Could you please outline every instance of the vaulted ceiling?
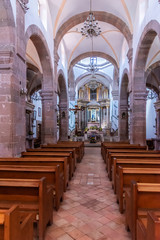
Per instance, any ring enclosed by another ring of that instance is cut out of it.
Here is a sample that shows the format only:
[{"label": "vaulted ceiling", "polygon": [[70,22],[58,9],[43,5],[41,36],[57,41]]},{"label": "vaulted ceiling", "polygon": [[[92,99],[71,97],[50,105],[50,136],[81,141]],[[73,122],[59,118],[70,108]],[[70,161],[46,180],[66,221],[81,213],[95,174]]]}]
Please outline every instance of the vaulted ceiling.
[{"label": "vaulted ceiling", "polygon": [[[100,52],[107,54],[113,58],[119,67],[120,58],[123,44],[130,44],[130,40],[132,35],[134,22],[136,13],[136,9],[138,0],[97,0],[91,0],[91,9],[93,12],[101,27],[102,32],[100,36],[94,37],[93,42],[93,51]],[[83,23],[88,15],[90,8],[90,0],[48,0],[51,16],[53,27],[53,33],[56,40],[57,48],[62,41],[65,46],[68,64],[68,68],[72,61],[80,55],[88,52],[92,51],[91,39],[87,39],[81,35],[81,27],[83,27]]]}]

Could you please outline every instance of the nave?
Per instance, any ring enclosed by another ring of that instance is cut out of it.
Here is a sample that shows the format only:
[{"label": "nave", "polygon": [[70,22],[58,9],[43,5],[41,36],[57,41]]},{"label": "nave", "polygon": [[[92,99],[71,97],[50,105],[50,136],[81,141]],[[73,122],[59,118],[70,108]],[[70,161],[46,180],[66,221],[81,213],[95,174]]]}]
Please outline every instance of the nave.
[{"label": "nave", "polygon": [[116,202],[116,198],[111,187],[111,183],[108,179],[106,170],[105,165],[100,153],[100,148],[85,147],[85,154],[82,160],[82,162],[77,164],[77,168],[72,179],[69,184],[69,187],[64,195],[64,199],[61,205],[59,210],[53,212],[53,225],[47,228],[45,240],[71,240],[75,239],[82,240],[127,240],[131,239],[130,233],[125,230],[124,221],[125,221],[124,214],[120,214],[118,209],[118,205]]}]

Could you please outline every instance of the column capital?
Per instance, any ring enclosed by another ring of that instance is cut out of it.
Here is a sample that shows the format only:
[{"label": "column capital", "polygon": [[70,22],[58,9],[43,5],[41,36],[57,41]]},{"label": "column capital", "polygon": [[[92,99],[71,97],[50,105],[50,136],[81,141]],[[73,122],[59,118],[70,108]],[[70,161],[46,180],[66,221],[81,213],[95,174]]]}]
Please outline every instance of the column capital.
[{"label": "column capital", "polygon": [[45,100],[53,100],[53,91],[49,90],[41,90],[40,93],[41,98],[42,96],[42,101]]}]

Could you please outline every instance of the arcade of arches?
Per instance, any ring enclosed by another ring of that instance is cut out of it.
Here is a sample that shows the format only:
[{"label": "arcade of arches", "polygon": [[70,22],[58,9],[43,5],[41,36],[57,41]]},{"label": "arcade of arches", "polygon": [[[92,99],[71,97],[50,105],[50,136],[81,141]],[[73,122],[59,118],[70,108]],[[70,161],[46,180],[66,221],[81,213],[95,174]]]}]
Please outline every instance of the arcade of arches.
[{"label": "arcade of arches", "polygon": [[[0,146],[1,156],[17,156],[28,147],[38,147],[42,143],[54,143],[60,140],[76,139],[88,141],[93,130],[97,135],[97,140],[128,141],[145,145],[147,141],[152,142],[155,149],[160,149],[160,36],[160,5],[158,0],[99,0],[83,0],[79,1],[71,0],[0,0],[0,132]],[[101,29],[100,34],[86,37],[80,32],[90,12],[92,11]]]}]

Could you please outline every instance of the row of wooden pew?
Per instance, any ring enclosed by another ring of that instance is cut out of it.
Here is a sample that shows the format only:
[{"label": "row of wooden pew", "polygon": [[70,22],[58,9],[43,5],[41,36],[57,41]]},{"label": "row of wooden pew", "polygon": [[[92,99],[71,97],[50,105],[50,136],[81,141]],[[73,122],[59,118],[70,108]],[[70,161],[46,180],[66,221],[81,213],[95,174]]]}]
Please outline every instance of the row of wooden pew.
[{"label": "row of wooden pew", "polygon": [[132,240],[160,240],[160,151],[148,151],[146,146],[140,146],[135,144],[123,143],[124,142],[114,143],[105,142],[101,144],[101,150],[102,156],[106,165],[106,169],[108,174],[109,180],[112,181],[112,186],[117,199],[117,203],[119,204],[119,210],[122,214],[125,210],[125,220],[126,229],[131,231]]},{"label": "row of wooden pew", "polygon": [[63,201],[63,194],[67,189],[67,188],[76,168],[76,164],[82,160],[84,153],[84,146],[83,142],[59,142],[56,144],[51,144],[43,145],[38,149],[29,149],[25,152],[22,152],[22,156],[18,158],[0,158],[0,240],[33,240],[33,224],[38,226],[36,232],[40,240],[44,240],[47,225],[51,225],[53,222],[53,207],[57,210],[59,209],[61,201]]}]

